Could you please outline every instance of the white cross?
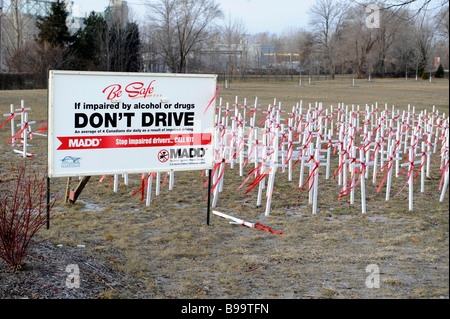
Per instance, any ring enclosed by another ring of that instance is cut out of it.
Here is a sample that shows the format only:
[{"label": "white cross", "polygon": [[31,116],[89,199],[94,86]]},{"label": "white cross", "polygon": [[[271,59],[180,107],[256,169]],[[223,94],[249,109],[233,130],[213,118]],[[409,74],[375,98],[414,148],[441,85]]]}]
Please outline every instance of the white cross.
[{"label": "white cross", "polygon": [[22,124],[18,124],[17,126],[22,127],[27,127],[23,132],[21,135],[23,136],[23,151],[14,150],[14,152],[21,154],[22,154],[23,158],[30,157],[34,155],[34,154],[27,153],[27,146],[28,130],[28,126],[29,124],[33,124],[36,122],[34,121],[28,122],[28,113],[25,113],[24,117],[24,121]]},{"label": "white cross", "polygon": [[[14,111],[14,106],[12,103],[10,106],[11,113],[7,114],[3,114],[3,116],[11,117],[11,136],[14,136],[15,134],[15,128],[14,119],[16,115],[15,115]],[[15,138],[13,138],[12,143],[13,146],[15,143]]]},{"label": "white cross", "polygon": [[[410,162],[401,164],[402,167],[408,166],[408,170],[409,178],[407,184],[408,182],[409,190],[409,210],[413,212],[413,182],[414,178],[413,173],[414,165],[422,163],[422,161],[414,161],[414,155],[415,151],[413,147],[414,143],[412,143],[411,147],[407,147],[410,149],[409,154],[409,161]],[[411,140],[414,141],[414,139]]]}]

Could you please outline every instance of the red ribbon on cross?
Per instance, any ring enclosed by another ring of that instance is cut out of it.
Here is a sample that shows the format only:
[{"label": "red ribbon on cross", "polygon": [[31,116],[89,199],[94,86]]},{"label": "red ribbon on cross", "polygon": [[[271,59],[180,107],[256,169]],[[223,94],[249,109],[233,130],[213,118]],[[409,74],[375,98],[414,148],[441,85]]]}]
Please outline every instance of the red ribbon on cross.
[{"label": "red ribbon on cross", "polygon": [[216,98],[217,95],[220,89],[219,87],[216,87],[216,91],[213,97],[210,101],[204,112],[206,114],[207,111],[213,102]]},{"label": "red ribbon on cross", "polygon": [[445,166],[442,170],[441,173],[442,175],[439,187],[439,191],[441,191],[442,187],[442,186],[444,179],[446,173],[449,168],[449,163],[450,163],[447,159],[447,162]]},{"label": "red ribbon on cross", "polygon": [[154,176],[157,174],[155,173],[149,173],[146,179],[145,177],[145,173],[142,174],[142,180],[141,178],[142,184],[141,188],[136,191],[132,194],[133,196],[140,192],[141,192],[141,201],[143,201],[144,200],[145,188],[147,184],[150,177],[151,176],[153,175]]},{"label": "red ribbon on cross", "polygon": [[[298,188],[301,192],[306,185],[307,185],[311,178],[315,176],[318,173],[316,172],[320,165],[320,161],[316,161],[315,157],[314,155],[310,155],[310,159],[306,162],[308,163],[312,161],[311,160],[313,161],[315,165],[310,174],[308,174],[308,177],[306,181],[302,186]],[[315,180],[314,178],[312,184],[308,190],[308,192],[310,192],[314,184]]]},{"label": "red ribbon on cross", "polygon": [[[28,127],[28,123],[25,123],[23,128],[14,135],[9,139],[8,139],[7,143],[8,143],[12,140],[17,136],[23,133]],[[15,143],[11,143],[11,146],[15,145],[13,144]]]},{"label": "red ribbon on cross", "polygon": [[269,227],[264,225],[260,223],[255,223],[254,226],[255,229],[257,229],[268,232],[274,234],[284,235],[284,232],[280,232],[274,231],[270,228]]},{"label": "red ribbon on cross", "polygon": [[18,115],[12,114],[11,115],[5,122],[0,125],[0,129],[10,121],[16,117]]}]

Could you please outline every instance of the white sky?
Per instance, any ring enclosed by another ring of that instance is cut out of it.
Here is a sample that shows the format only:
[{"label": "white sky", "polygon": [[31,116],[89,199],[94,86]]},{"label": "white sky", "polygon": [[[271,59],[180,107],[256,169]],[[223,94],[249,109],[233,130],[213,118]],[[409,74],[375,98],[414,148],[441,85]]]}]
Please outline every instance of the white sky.
[{"label": "white sky", "polygon": [[[244,21],[247,28],[248,33],[253,34],[259,32],[281,33],[284,30],[290,27],[308,27],[308,20],[307,11],[315,0],[216,0],[220,3],[226,19],[230,14],[232,19],[239,18]],[[109,0],[72,0],[75,6],[78,6],[81,14],[88,13],[93,10],[96,11],[103,11],[109,4]],[[138,20],[145,17],[148,10],[144,4],[147,0],[126,0],[129,6],[136,16],[135,19]]]}]

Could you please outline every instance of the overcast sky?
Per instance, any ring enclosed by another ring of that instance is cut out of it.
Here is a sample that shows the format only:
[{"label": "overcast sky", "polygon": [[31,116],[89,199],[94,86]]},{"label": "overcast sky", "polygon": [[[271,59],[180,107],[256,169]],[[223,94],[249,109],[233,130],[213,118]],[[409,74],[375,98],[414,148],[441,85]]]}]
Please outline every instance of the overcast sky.
[{"label": "overcast sky", "polygon": [[[289,27],[307,27],[308,21],[307,10],[315,0],[216,0],[221,6],[226,17],[231,15],[232,19],[239,18],[243,20],[250,34],[268,31],[272,33],[279,33]],[[109,5],[109,0],[72,0],[75,5],[79,7],[81,15],[83,16],[91,11],[103,11]],[[145,13],[148,9],[143,5],[147,0],[127,0],[128,5],[135,14],[137,20],[141,19],[145,17]]]}]

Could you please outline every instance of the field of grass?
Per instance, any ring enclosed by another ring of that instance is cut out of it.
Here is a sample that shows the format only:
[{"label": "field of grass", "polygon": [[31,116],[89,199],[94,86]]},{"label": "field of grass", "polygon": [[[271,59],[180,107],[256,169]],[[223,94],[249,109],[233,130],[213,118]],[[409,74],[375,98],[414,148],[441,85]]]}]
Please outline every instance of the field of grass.
[{"label": "field of grass", "polygon": [[[212,214],[210,226],[206,225],[206,179],[200,171],[176,172],[174,189],[170,191],[167,182],[163,184],[160,196],[154,196],[148,208],[138,195],[132,195],[141,185],[141,175],[131,175],[128,187],[120,181],[118,192],[113,192],[110,178],[93,177],[75,204],[66,206],[63,201],[67,179],[51,180],[52,196],[59,195],[49,230],[43,229],[36,236],[55,245],[62,244],[58,251],[70,250],[79,245],[85,245],[81,253],[117,274],[116,281],[98,296],[105,298],[403,298],[449,298],[449,194],[440,202],[438,157],[433,157],[431,177],[425,181],[425,193],[414,187],[414,211],[408,211],[407,189],[398,197],[385,202],[384,191],[377,193],[375,185],[367,181],[367,215],[361,214],[359,189],[353,206],[346,198],[337,200],[340,187],[333,178],[319,180],[318,215],[312,215],[306,192],[298,192],[296,179],[289,183],[286,173],[277,172],[270,216],[264,216],[264,207],[256,207],[256,191],[245,195],[245,190],[236,190],[243,181],[237,168],[225,172],[224,191],[220,193],[216,210],[254,223],[259,222],[285,235],[278,235],[229,223],[224,219]],[[372,84],[360,79],[353,88],[349,80],[322,81],[300,87],[297,82],[232,83],[228,89],[221,88],[216,101],[233,104],[237,95],[240,105],[247,97],[247,104],[252,105],[256,96],[263,110],[276,99],[288,111],[301,99],[304,105],[322,101],[324,108],[341,103],[363,107],[376,103],[402,109],[414,106],[417,113],[424,109],[431,110],[434,105],[440,112],[449,113],[449,80],[438,80],[434,82],[376,79]],[[0,91],[0,115],[8,113],[10,103],[20,106],[22,98],[30,108],[29,119],[35,121],[46,120],[46,90],[28,91]],[[9,125],[0,130],[0,175],[6,171],[10,164],[23,161],[5,142],[10,136]],[[45,138],[35,136],[29,150],[37,155],[27,160],[27,164],[44,172],[46,168],[47,144]],[[366,266],[376,264],[380,270],[380,287],[371,289],[366,287]],[[80,263],[81,290],[90,288],[83,283],[91,269]],[[399,190],[405,182],[404,177],[393,178],[393,190]],[[295,167],[294,176],[298,176],[299,168]],[[72,179],[71,189],[78,183]]]}]

